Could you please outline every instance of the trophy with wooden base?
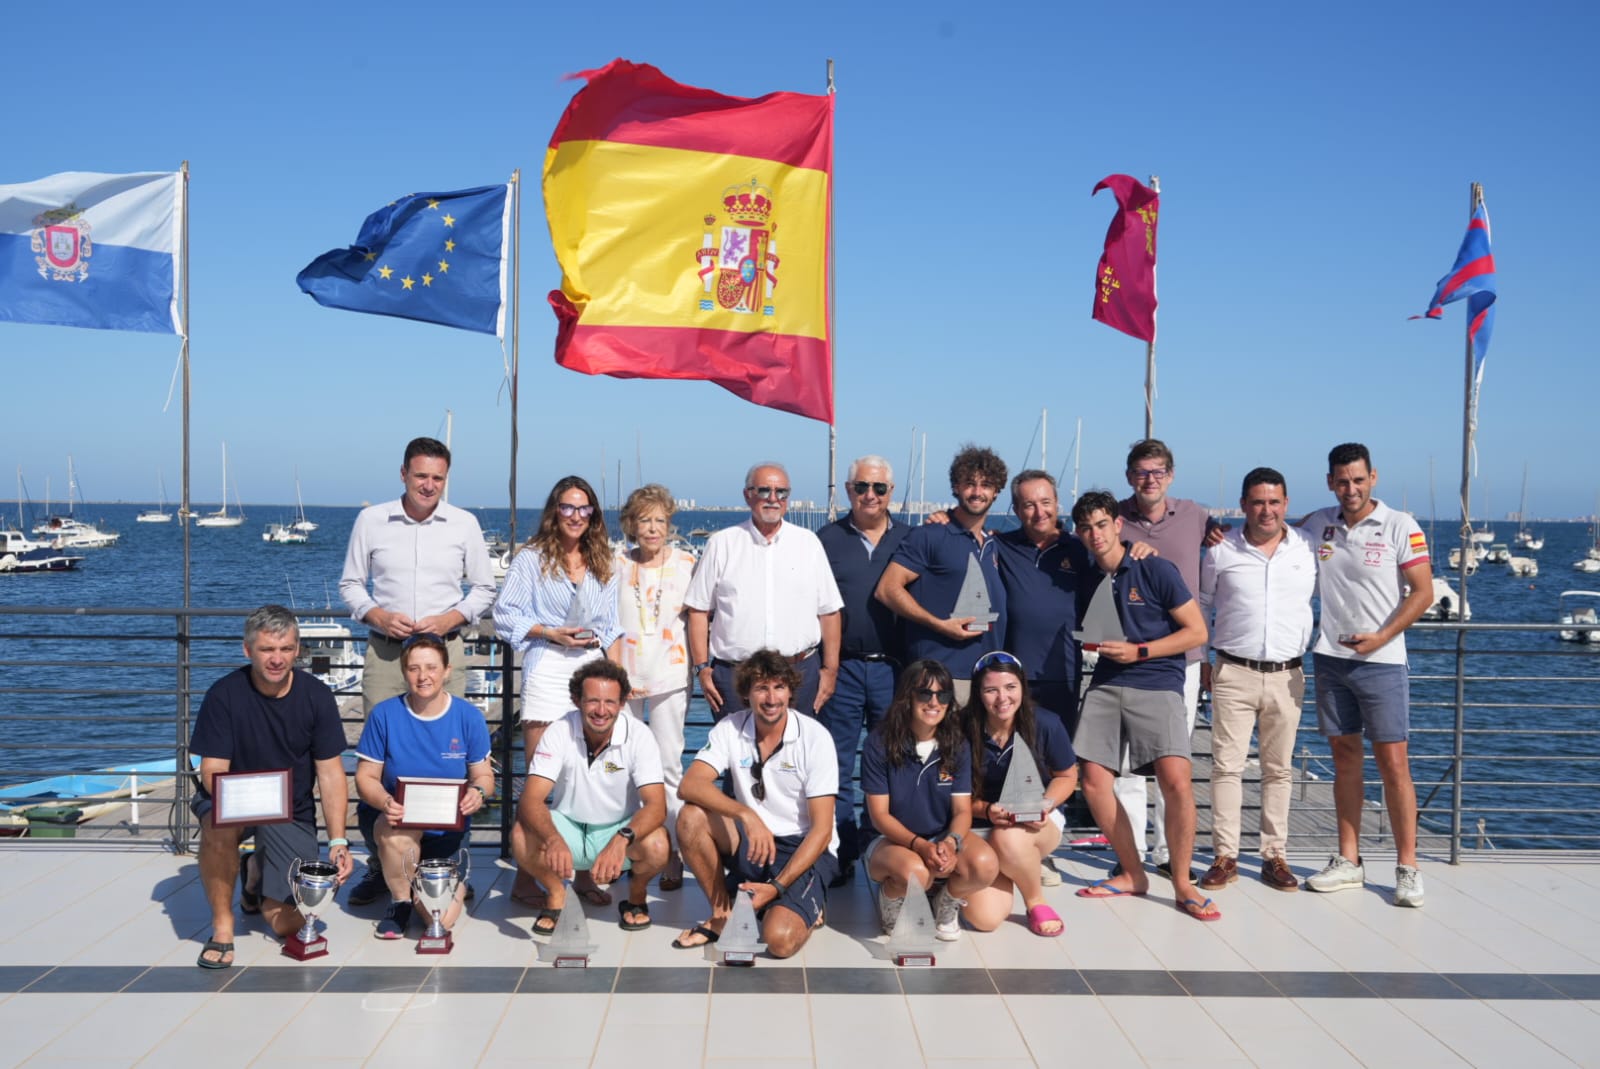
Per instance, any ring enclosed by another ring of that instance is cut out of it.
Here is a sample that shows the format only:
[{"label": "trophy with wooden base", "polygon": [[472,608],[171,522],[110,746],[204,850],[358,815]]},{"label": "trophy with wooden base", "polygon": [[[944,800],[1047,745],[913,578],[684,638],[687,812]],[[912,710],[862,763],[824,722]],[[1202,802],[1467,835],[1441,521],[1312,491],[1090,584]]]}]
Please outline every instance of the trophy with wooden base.
[{"label": "trophy with wooden base", "polygon": [[556,926],[548,941],[538,946],[538,960],[551,963],[556,968],[587,968],[590,957],[598,946],[590,942],[587,920],[580,899],[572,890],[568,881],[565,903],[558,916]]},{"label": "trophy with wooden base", "polygon": [[296,907],[304,918],[304,924],[298,932],[284,938],[283,953],[287,956],[303,961],[326,955],[328,951],[328,940],[318,935],[315,923],[315,914],[323,903],[331,899],[338,886],[338,869],[333,864],[319,860],[307,861],[296,857],[289,865],[288,876],[291,894]]},{"label": "trophy with wooden base", "polygon": [[914,875],[908,881],[905,900],[888,939],[888,951],[898,967],[931,967],[936,964],[935,949],[937,942],[934,916],[925,889]]},{"label": "trophy with wooden base", "polygon": [[466,880],[471,858],[464,849],[455,858],[429,859],[413,864],[410,882],[415,898],[429,922],[416,947],[417,954],[445,954],[453,950],[453,936],[443,925],[443,917],[456,898],[461,884]]},{"label": "trophy with wooden base", "polygon": [[757,955],[766,950],[766,944],[760,940],[760,926],[754,910],[752,896],[749,891],[739,890],[728,922],[714,951],[723,965],[750,967],[755,965]]},{"label": "trophy with wooden base", "polygon": [[997,804],[1012,815],[1018,823],[1036,823],[1044,820],[1052,808],[1046,799],[1043,780],[1031,751],[1019,734],[1013,733],[1011,744],[1012,756]]},{"label": "trophy with wooden base", "polygon": [[971,621],[964,625],[966,631],[977,634],[986,633],[999,615],[992,611],[987,582],[977,557],[968,557],[966,575],[951,613],[952,620],[971,616]]}]

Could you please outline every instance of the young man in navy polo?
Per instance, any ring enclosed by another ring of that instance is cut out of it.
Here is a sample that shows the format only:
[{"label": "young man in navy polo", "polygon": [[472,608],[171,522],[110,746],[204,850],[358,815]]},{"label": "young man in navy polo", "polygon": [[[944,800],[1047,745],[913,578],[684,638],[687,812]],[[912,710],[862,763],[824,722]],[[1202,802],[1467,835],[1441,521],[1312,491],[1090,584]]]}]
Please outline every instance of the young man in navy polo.
[{"label": "young man in navy polo", "polygon": [[1074,745],[1082,765],[1084,793],[1095,819],[1116,850],[1123,871],[1077,892],[1081,898],[1112,898],[1147,893],[1149,882],[1135,844],[1132,826],[1113,790],[1125,745],[1133,775],[1154,774],[1166,803],[1165,817],[1177,907],[1197,920],[1219,920],[1221,912],[1193,886],[1190,868],[1196,821],[1191,787],[1190,746],[1182,695],[1187,651],[1206,642],[1207,633],[1200,608],[1173,564],[1156,556],[1134,561],[1121,537],[1122,524],[1116,499],[1105,491],[1089,491],[1075,503],[1072,513],[1077,533],[1095,564],[1084,573],[1077,590],[1077,613],[1081,626],[1096,592],[1106,581],[1112,584],[1113,601],[1124,638],[1097,643],[1098,658],[1083,705]]}]

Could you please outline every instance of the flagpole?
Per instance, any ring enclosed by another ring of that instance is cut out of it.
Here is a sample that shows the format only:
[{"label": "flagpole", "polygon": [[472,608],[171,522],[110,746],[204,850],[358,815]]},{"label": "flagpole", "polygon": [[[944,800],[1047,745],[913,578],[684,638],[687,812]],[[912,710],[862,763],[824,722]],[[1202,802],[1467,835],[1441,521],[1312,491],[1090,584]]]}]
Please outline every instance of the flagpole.
[{"label": "flagpole", "polygon": [[[1470,464],[1476,417],[1474,363],[1473,320],[1469,307],[1464,323],[1465,352],[1461,506],[1462,511],[1461,544],[1458,565],[1458,592],[1457,612],[1462,623],[1466,620],[1468,569],[1475,558],[1475,545],[1471,538],[1470,501]],[[1463,786],[1461,740],[1463,736],[1465,699],[1462,668],[1466,652],[1466,631],[1459,628],[1456,633],[1456,662],[1454,738],[1457,744],[1452,767],[1452,787],[1455,798],[1459,800]],[[1452,815],[1451,864],[1458,864],[1461,827],[1460,806]],[[1482,203],[1482,186],[1474,181],[1469,190],[1469,221]]]},{"label": "flagpole", "polygon": [[[1155,388],[1155,368],[1157,308],[1151,312],[1152,335],[1147,344],[1145,386],[1145,439],[1154,438],[1153,421],[1153,404]],[[1151,267],[1152,295],[1153,302],[1156,296],[1156,265],[1153,261]],[[1149,185],[1153,192],[1160,194],[1159,177],[1151,174]]]},{"label": "flagpole", "polygon": [[[189,299],[189,161],[181,163],[179,185],[181,201],[179,265],[180,317],[182,334],[180,343],[181,385],[181,483],[178,519],[182,529],[182,612],[177,619],[176,748],[179,768],[188,768],[188,719],[190,676],[191,541],[190,514],[191,454],[190,448],[191,422],[190,318]],[[187,816],[190,777],[180,774],[175,780],[175,808]],[[177,853],[187,853],[189,836],[185,834],[174,840]],[[187,818],[181,822],[187,830]]]},{"label": "flagpole", "polygon": [[[835,310],[835,272],[833,230],[833,188],[837,172],[836,165],[829,174],[827,217],[827,246],[828,332],[830,380],[829,390],[830,408],[836,405],[836,373],[837,349],[834,325]],[[836,416],[829,421],[827,483],[827,514],[830,523],[837,517],[836,492],[836,457],[837,441]],[[827,92],[831,99],[836,93],[833,58],[826,61],[827,71]]]},{"label": "flagpole", "polygon": [[512,308],[511,351],[511,384],[510,388],[511,416],[509,485],[508,493],[510,516],[508,528],[508,541],[514,553],[517,542],[516,524],[517,520],[518,393],[519,381],[520,256],[520,215],[521,193],[520,168],[516,168],[511,178],[513,205],[512,227],[511,282],[510,292]]}]

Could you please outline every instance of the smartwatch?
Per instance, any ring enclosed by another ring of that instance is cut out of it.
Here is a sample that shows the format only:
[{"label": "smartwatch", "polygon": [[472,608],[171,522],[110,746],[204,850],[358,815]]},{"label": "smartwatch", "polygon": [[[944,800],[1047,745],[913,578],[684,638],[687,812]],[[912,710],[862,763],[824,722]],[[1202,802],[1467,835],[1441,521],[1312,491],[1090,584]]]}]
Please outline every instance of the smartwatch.
[{"label": "smartwatch", "polygon": [[1149,656],[1149,650],[1147,645],[1141,644],[1137,646],[1137,660],[1146,660]]},{"label": "smartwatch", "polygon": [[634,830],[629,826],[624,826],[618,830],[616,834],[621,837],[628,843],[632,845],[635,841],[636,836]]}]

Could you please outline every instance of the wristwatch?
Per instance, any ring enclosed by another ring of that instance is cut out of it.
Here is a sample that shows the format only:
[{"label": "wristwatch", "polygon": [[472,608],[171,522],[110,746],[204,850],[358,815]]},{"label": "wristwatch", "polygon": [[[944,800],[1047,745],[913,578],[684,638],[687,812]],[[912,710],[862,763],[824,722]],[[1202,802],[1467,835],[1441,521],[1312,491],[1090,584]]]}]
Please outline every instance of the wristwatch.
[{"label": "wristwatch", "polygon": [[702,671],[713,666],[711,661],[705,661],[692,665],[691,670],[692,674],[697,675]]},{"label": "wristwatch", "polygon": [[960,853],[962,849],[964,837],[960,834],[951,832],[946,837],[954,841],[955,845],[955,852]]},{"label": "wristwatch", "polygon": [[631,845],[635,842],[636,835],[633,829],[629,826],[624,826],[618,830],[616,834],[623,838],[627,842]]},{"label": "wristwatch", "polygon": [[1147,645],[1141,644],[1137,648],[1137,660],[1144,660],[1149,658],[1149,650]]}]

